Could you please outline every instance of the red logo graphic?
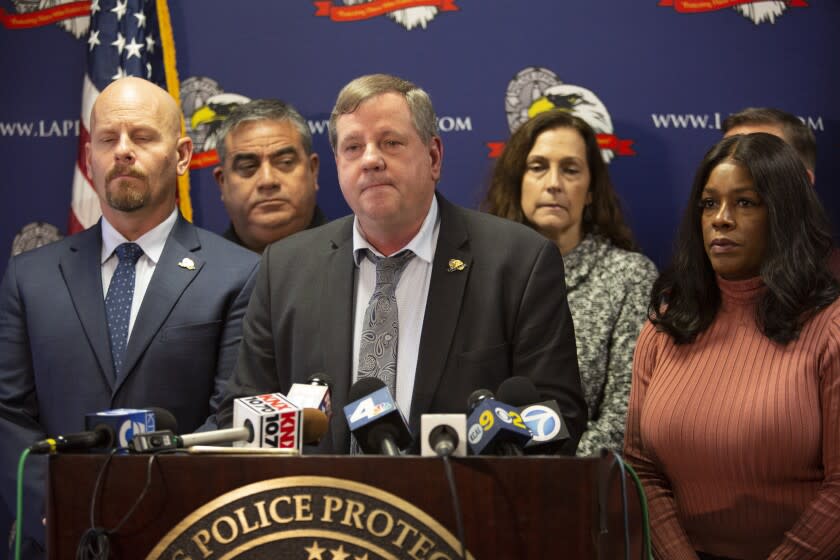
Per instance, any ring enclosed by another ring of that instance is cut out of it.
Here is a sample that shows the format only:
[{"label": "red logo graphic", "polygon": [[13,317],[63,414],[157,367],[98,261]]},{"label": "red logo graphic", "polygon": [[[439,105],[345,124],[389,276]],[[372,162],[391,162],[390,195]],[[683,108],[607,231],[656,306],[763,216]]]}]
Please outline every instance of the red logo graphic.
[{"label": "red logo graphic", "polygon": [[364,20],[380,16],[400,10],[416,7],[433,7],[443,11],[458,11],[459,7],[455,5],[455,0],[374,0],[361,4],[338,6],[334,5],[332,1],[317,1],[313,2],[317,10],[314,16],[323,17],[329,17],[333,21],[340,22]]},{"label": "red logo graphic", "polygon": [[56,5],[52,7],[28,12],[20,14],[10,14],[0,7],[0,22],[5,27],[11,29],[23,29],[43,26],[72,18],[90,15],[91,4],[90,0],[84,0]]},{"label": "red logo graphic", "polygon": [[[713,11],[749,4],[760,4],[767,0],[660,0],[658,5],[662,7],[673,7],[676,11],[684,13],[692,13]],[[808,7],[807,0],[786,0],[787,7]]]}]

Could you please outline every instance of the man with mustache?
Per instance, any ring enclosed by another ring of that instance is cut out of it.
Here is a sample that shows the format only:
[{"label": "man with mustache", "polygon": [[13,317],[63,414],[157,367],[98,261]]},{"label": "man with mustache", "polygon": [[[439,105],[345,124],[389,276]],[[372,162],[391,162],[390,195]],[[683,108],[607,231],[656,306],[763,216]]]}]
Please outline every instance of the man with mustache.
[{"label": "man with mustache", "polygon": [[[0,488],[4,505],[11,511],[15,503],[16,464],[23,449],[47,436],[77,432],[85,429],[85,414],[116,408],[162,407],[172,412],[182,433],[194,432],[214,410],[234,363],[241,335],[241,323],[254,280],[258,258],[253,253],[187,222],[177,211],[177,176],[187,173],[192,152],[192,140],[180,134],[180,111],[175,101],[160,87],[139,78],[122,78],[105,87],[94,104],[90,118],[90,139],[86,146],[87,169],[101,204],[102,219],[90,229],[55,243],[19,255],[10,260],[0,291]],[[45,460],[34,456],[27,459],[23,548],[26,558],[42,558]]]},{"label": "man with mustache", "polygon": [[545,399],[557,400],[571,435],[561,451],[573,455],[588,418],[580,384],[573,327],[566,299],[562,258],[556,246],[526,226],[453,205],[436,190],[442,168],[443,146],[429,95],[414,84],[388,74],[358,77],[341,90],[330,120],[330,135],[342,193],[354,214],[270,245],[263,254],[254,292],[243,327],[243,344],[218,421],[223,427],[231,423],[233,397],[277,391],[287,393],[292,383],[303,383],[313,373],[324,372],[334,380],[330,433],[310,452],[347,453],[351,450],[349,428],[342,412],[352,384],[360,378],[375,376],[385,383],[408,420],[412,434],[418,435],[422,413],[465,413],[469,394],[482,387],[494,391],[510,376],[528,376]]},{"label": "man with mustache", "polygon": [[236,107],[225,120],[219,130],[219,141],[217,148],[220,164],[214,171],[214,176],[220,188],[223,202],[231,220],[231,226],[222,236],[260,254],[268,244],[300,231],[324,224],[327,220],[316,204],[319,157],[312,150],[312,136],[307,123],[293,107],[279,100],[259,99]]}]

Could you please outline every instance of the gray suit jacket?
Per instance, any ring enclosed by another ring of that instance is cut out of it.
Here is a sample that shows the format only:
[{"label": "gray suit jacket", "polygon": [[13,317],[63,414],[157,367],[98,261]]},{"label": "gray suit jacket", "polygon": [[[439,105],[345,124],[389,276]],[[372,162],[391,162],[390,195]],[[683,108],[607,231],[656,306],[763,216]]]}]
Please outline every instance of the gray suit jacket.
[{"label": "gray suit jacket", "polygon": [[[503,380],[515,374],[530,377],[545,397],[558,400],[572,436],[562,452],[572,455],[588,418],[581,390],[572,320],[566,300],[563,262],[557,247],[528,227],[450,204],[438,194],[441,222],[422,331],[409,424],[413,434],[419,433],[420,418],[423,413],[466,413],[468,395],[478,387],[495,391]],[[263,255],[254,292],[243,327],[243,345],[218,421],[224,427],[231,423],[232,398],[269,392],[287,392],[292,383],[303,382],[312,373],[325,372],[334,379],[332,420],[329,433],[313,451],[325,453],[346,453],[349,448],[349,429],[342,410],[347,401],[352,375],[355,264],[352,255],[352,215],[313,230],[301,232],[269,246]],[[449,271],[449,259],[460,259],[467,267],[462,271]]]},{"label": "gray suit jacket", "polygon": [[[235,360],[241,336],[241,323],[253,285],[258,256],[192,224],[180,217],[167,240],[141,306],[127,346],[122,378],[114,380],[101,279],[101,225],[49,245],[17,256],[10,261],[0,291],[0,488],[6,507],[14,512],[16,467],[22,449],[45,436],[83,431],[85,414],[114,408],[158,406],[173,412],[182,434],[195,430],[217,406]],[[39,456],[28,458],[25,531],[40,541],[45,465]],[[186,256],[195,263],[194,271],[177,265]]]}]

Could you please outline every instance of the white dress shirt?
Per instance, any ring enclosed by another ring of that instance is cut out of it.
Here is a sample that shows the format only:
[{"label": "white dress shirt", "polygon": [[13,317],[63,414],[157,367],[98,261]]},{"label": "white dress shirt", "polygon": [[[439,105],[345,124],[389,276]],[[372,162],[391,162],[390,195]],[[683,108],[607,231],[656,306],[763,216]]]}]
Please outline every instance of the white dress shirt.
[{"label": "white dress shirt", "polygon": [[[127,342],[130,337],[140,306],[168,237],[177,220],[178,212],[177,207],[164,221],[134,241],[142,248],[144,254],[138,259],[135,268],[135,284],[132,302]],[[102,279],[103,297],[107,297],[107,292],[119,260],[115,252],[116,247],[123,243],[129,242],[102,216],[102,229],[101,273]]]},{"label": "white dress shirt", "polygon": [[[396,291],[399,327],[395,400],[405,417],[409,418],[421,336],[435,252],[440,226],[439,213],[437,199],[433,198],[429,211],[419,231],[407,245],[393,254],[410,249],[415,255],[406,265],[400,276]],[[383,255],[366,241],[355,217],[353,232],[353,247],[356,266],[356,279],[353,363],[352,379],[355,383],[358,377],[358,370],[360,339],[365,313],[376,284],[376,265],[366,257],[365,249],[380,257],[393,255]]]}]

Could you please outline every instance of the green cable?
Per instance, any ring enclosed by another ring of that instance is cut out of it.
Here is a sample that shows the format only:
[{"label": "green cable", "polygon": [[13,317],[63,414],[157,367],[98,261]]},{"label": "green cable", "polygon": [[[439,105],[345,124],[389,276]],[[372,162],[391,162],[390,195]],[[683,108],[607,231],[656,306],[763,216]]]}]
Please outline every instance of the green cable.
[{"label": "green cable", "polygon": [[631,474],[638,492],[641,509],[642,519],[643,557],[647,560],[653,560],[650,534],[649,515],[646,498],[642,484],[637,474],[630,464],[626,462],[624,464],[627,471]]},{"label": "green cable", "polygon": [[23,482],[24,466],[26,459],[30,453],[30,448],[25,448],[20,457],[18,466],[17,485],[16,522],[15,520],[15,560],[20,560],[20,551],[22,536],[23,510]]}]

